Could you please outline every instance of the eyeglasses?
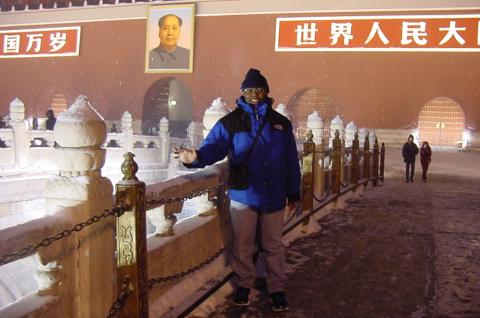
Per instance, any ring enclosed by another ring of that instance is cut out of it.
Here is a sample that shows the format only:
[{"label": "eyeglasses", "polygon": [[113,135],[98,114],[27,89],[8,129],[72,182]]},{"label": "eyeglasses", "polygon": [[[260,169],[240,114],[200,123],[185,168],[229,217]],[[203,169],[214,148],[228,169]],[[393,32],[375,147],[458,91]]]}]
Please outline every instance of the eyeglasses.
[{"label": "eyeglasses", "polygon": [[266,89],[264,88],[245,88],[240,90],[242,91],[240,92],[245,93],[251,94],[254,93],[266,93]]}]

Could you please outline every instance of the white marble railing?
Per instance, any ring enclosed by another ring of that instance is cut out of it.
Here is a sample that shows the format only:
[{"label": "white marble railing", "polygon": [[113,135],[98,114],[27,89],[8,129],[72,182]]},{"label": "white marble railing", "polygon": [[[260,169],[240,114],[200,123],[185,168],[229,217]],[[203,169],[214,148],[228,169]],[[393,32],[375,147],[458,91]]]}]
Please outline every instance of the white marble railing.
[{"label": "white marble railing", "polygon": [[53,131],[49,130],[29,130],[29,139],[31,147],[53,147],[54,145],[54,136]]},{"label": "white marble railing", "polygon": [[[8,154],[12,165],[18,168],[27,167],[41,158],[52,158],[59,155],[60,175],[47,182],[45,194],[45,216],[0,230],[0,256],[13,252],[81,222],[112,207],[114,201],[112,183],[102,176],[103,161],[119,169],[125,152],[130,151],[136,155],[135,160],[140,163],[154,163],[168,167],[170,143],[180,146],[194,146],[198,141],[198,132],[205,129],[205,134],[224,113],[213,108],[203,125],[192,125],[188,139],[169,138],[167,119],[161,119],[159,136],[134,135],[131,127],[132,117],[127,111],[122,118],[121,133],[106,133],[106,124],[91,107],[86,98],[81,95],[66,113],[83,107],[81,114],[96,114],[94,123],[88,115],[83,123],[76,122],[76,116],[59,116],[55,129],[56,139],[52,131],[28,130],[22,111],[23,104],[17,99],[11,109],[11,129],[1,129],[0,137],[7,148],[0,148],[0,157]],[[115,250],[115,217],[110,217],[62,240],[29,255],[37,255],[38,264],[35,276],[39,286],[38,291],[0,310],[0,316],[17,317],[82,317],[105,316],[116,294],[116,271],[113,257]],[[212,195],[205,194],[183,203],[177,202],[159,205],[151,202],[180,196],[218,186],[225,180],[225,164],[159,183],[151,184],[146,188],[147,216],[154,229],[147,242],[149,270],[149,277],[174,273],[196,264],[205,259],[205,245],[210,255],[227,243],[225,220],[220,216],[228,214],[224,211],[228,206],[223,186]],[[319,175],[331,175],[332,150],[327,147],[318,163],[321,167]],[[176,215],[189,203],[194,211],[193,217],[176,224]],[[323,145],[328,143],[328,136],[321,135],[317,140]],[[172,160],[169,169],[178,174],[178,168]],[[180,262],[171,260],[178,259],[180,253],[186,257]],[[40,140],[39,145],[32,146],[33,140]],[[54,140],[59,144],[53,149]]]},{"label": "white marble railing", "polygon": [[1,129],[0,130],[0,146],[7,147],[12,147],[14,140],[14,138],[13,129],[9,128],[3,128]]},{"label": "white marble railing", "polygon": [[[15,171],[20,172],[25,169],[38,168],[43,165],[48,171],[55,163],[54,132],[49,130],[29,130],[26,122],[20,121],[14,127],[8,128],[0,129],[0,171]],[[134,152],[139,162],[166,168],[168,166],[170,147],[170,138],[168,130],[168,120],[164,125],[166,131],[160,132],[160,136],[134,135],[132,129],[126,129],[125,132],[117,133],[108,133],[103,147],[107,149],[107,164],[106,168],[109,169],[109,163],[117,164],[122,158],[123,153],[128,152]]]}]

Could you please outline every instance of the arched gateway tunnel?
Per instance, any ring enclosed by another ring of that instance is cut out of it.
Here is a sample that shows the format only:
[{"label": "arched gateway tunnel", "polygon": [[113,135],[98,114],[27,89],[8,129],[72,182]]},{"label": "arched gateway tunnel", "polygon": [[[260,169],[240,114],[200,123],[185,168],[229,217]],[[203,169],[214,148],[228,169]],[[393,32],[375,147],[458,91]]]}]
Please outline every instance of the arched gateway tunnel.
[{"label": "arched gateway tunnel", "polygon": [[[437,0],[410,3],[394,0],[383,1],[233,0],[154,1],[0,0],[0,318],[27,317],[349,317],[480,318],[480,152],[480,89],[480,2],[456,1],[454,7]],[[244,99],[246,91],[239,91],[249,68],[259,69],[265,78],[260,87],[242,87],[271,97],[272,114],[286,125],[270,125],[285,134],[291,124],[301,170],[300,199],[293,212],[285,213],[283,228],[287,280],[284,290],[290,309],[274,313],[271,294],[265,283],[267,250],[258,243],[253,258],[256,268],[255,287],[250,290],[249,305],[240,307],[234,297],[237,285],[232,263],[232,221],[230,217],[229,166],[226,161],[203,169],[188,169],[176,159],[175,148],[200,148],[209,132]],[[431,160],[416,154],[415,174],[405,182],[405,159],[426,141],[432,148]],[[410,134],[414,140],[403,149]],[[425,162],[431,165],[422,177]]]}]

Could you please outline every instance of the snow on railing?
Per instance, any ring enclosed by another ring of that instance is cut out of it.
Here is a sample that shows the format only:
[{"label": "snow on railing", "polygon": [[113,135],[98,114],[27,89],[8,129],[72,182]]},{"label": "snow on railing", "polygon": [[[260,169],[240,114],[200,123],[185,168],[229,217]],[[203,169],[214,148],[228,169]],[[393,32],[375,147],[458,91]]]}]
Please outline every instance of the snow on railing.
[{"label": "snow on railing", "polygon": [[53,147],[54,145],[54,135],[52,130],[29,130],[29,137],[30,147]]},{"label": "snow on railing", "polygon": [[[112,205],[112,186],[110,181],[102,176],[101,170],[107,149],[121,153],[128,148],[140,154],[160,146],[162,162],[168,163],[169,138],[167,121],[162,119],[159,136],[146,136],[134,135],[131,126],[131,115],[127,114],[122,119],[122,132],[107,134],[103,119],[96,118],[96,124],[87,125],[68,118],[76,118],[76,113],[58,119],[62,137],[56,139],[59,161],[60,176],[50,181],[46,189],[45,217],[12,227],[0,231],[0,240],[5,243],[0,248],[0,256],[11,253],[26,245],[34,244],[40,237],[55,235],[60,229],[73,227],[76,232],[79,222],[96,215],[100,209],[109,209]],[[153,235],[144,237],[148,267],[147,277],[155,277],[157,282],[162,281],[161,277],[168,277],[194,268],[223,249],[229,241],[227,214],[229,205],[225,182],[228,168],[224,163],[193,173],[179,176],[167,181],[147,186],[142,193],[146,203],[145,211],[138,213],[147,217],[155,229]],[[50,301],[41,302],[28,298],[0,310],[0,315],[24,308],[36,308],[48,305],[50,309],[41,313],[53,316],[89,316],[106,313],[113,298],[113,286],[121,281],[110,273],[115,272],[112,257],[115,253],[113,220],[100,222],[90,231],[84,231],[73,235],[62,244],[56,243],[38,252],[38,296],[51,295],[62,299],[54,307]],[[344,149],[337,127],[332,140],[332,148],[324,147],[330,140],[316,137],[310,132],[308,141],[304,143],[302,157],[302,191],[303,197],[301,217],[309,217],[313,208],[313,197],[320,203],[331,195],[340,195],[340,186],[357,185],[360,179],[378,178],[378,144],[375,139],[374,152],[370,151],[368,133],[360,143],[356,133],[350,149]],[[134,176],[137,168],[123,164],[124,181],[117,183],[116,204],[136,202],[125,198],[130,193],[127,187],[140,182]],[[51,132],[28,131],[18,115],[12,129],[14,134],[24,132],[26,141],[30,142],[37,138],[51,144]],[[132,251],[134,234],[131,223],[119,228],[117,223],[117,244],[131,244],[123,250],[117,250],[118,255]],[[177,223],[177,216],[189,203],[194,215]],[[160,317],[162,310],[155,303],[165,290],[164,286],[154,292],[156,299],[151,299],[153,309]],[[75,102],[76,108],[93,109],[85,97],[79,96]],[[135,208],[133,213],[125,213],[121,218],[128,217],[130,221],[137,213]],[[116,142],[121,147],[101,147]],[[32,309],[32,317],[39,316]],[[21,107],[20,102],[16,100],[16,107]],[[80,304],[77,308],[67,304]],[[142,148],[135,148],[135,144],[140,144]],[[360,166],[362,156],[364,165]],[[31,148],[26,147],[26,154]]]},{"label": "snow on railing", "polygon": [[[51,167],[55,161],[55,140],[54,131],[42,129],[32,129],[28,118],[25,118],[25,107],[21,100],[15,99],[10,106],[10,128],[0,128],[0,170],[22,171],[28,168],[35,168],[41,166]],[[107,148],[107,164],[112,163],[116,164],[120,161],[124,152],[134,152],[141,163],[154,164],[158,166],[168,167],[170,144],[169,121],[163,117],[159,124],[160,129],[157,136],[133,135],[131,115],[126,111],[122,117],[122,133],[108,133],[103,147]]]},{"label": "snow on railing", "polygon": [[14,138],[13,129],[9,128],[4,128],[0,129],[0,148],[10,148],[13,146]]}]

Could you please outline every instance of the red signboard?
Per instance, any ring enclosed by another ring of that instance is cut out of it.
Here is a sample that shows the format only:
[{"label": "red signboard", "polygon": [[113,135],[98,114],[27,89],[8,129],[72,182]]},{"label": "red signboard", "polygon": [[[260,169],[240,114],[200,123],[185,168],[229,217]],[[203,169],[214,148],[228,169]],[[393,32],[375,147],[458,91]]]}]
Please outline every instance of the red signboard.
[{"label": "red signboard", "polygon": [[362,16],[283,18],[277,18],[275,51],[438,51],[465,52],[480,51],[480,14],[476,15],[420,15],[398,16]]},{"label": "red signboard", "polygon": [[80,45],[80,26],[74,27],[44,28],[35,29],[11,30],[0,30],[0,58],[16,58],[39,57],[62,56],[78,56]]}]

